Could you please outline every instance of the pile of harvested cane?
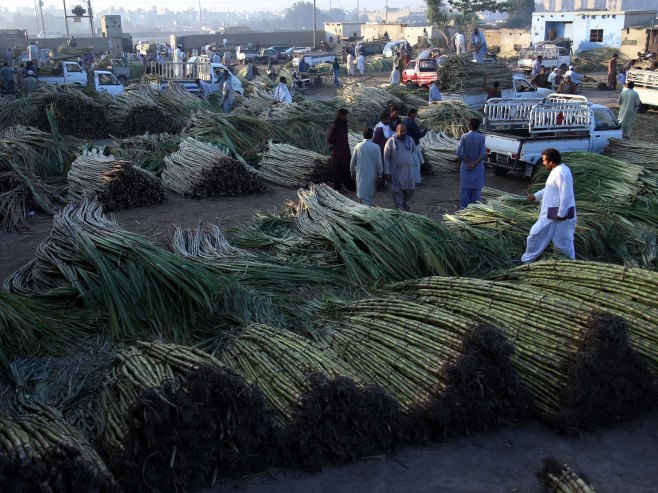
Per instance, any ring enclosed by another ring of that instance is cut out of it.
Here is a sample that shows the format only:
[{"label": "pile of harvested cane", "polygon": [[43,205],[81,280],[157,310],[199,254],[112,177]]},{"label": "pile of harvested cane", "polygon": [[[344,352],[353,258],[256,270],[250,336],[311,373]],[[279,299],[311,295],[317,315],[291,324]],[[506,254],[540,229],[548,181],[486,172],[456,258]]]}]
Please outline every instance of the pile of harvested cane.
[{"label": "pile of harvested cane", "polygon": [[168,155],[176,152],[181,141],[181,136],[166,133],[156,134],[152,134],[146,133],[146,134],[121,140],[106,148],[106,153],[131,162],[137,166],[158,176],[160,176],[164,168],[164,158]]},{"label": "pile of harvested cane", "polygon": [[56,410],[42,406],[34,408],[34,413],[15,417],[0,417],[0,490],[5,491],[49,491],[55,493],[63,493],[71,491],[96,491],[100,493],[119,493],[119,487],[102,460],[85,438],[74,428],[69,425],[58,415]]},{"label": "pile of harvested cane", "polygon": [[378,121],[383,110],[387,110],[394,106],[401,111],[405,108],[404,101],[385,89],[377,87],[372,87],[359,84],[353,84],[355,85],[345,86],[341,91],[339,98],[341,105],[349,109],[348,121],[353,124],[358,128],[362,128],[375,125]]},{"label": "pile of harvested cane", "polygon": [[462,94],[479,93],[483,92],[483,81],[486,80],[492,83],[498,81],[500,90],[510,89],[512,86],[512,72],[504,63],[477,63],[473,62],[470,55],[448,55],[442,62],[438,69],[439,77],[441,84],[441,91],[448,93],[457,93]]},{"label": "pile of harvested cane", "polygon": [[165,187],[187,198],[199,198],[246,195],[262,192],[264,187],[257,173],[245,163],[233,158],[216,146],[191,138],[187,138],[179,144],[179,150],[165,158],[165,166],[161,178]]},{"label": "pile of harvested cane", "polygon": [[588,479],[583,479],[583,474],[576,474],[568,464],[560,462],[553,457],[543,458],[542,467],[536,474],[542,486],[542,493],[595,493],[595,490]]},{"label": "pile of harvested cane", "polygon": [[379,388],[365,385],[354,377],[355,372],[334,353],[288,331],[275,329],[262,325],[254,325],[245,329],[222,354],[220,359],[262,390],[270,403],[278,410],[281,422],[287,424],[284,439],[285,446],[295,462],[312,469],[320,468],[324,464],[352,460],[386,450],[396,443],[400,417],[398,405]]},{"label": "pile of harvested cane", "polygon": [[36,115],[37,109],[29,97],[16,98],[10,97],[0,96],[0,130],[8,128],[14,125],[34,125],[36,121]]},{"label": "pile of harvested cane", "polygon": [[644,167],[654,172],[658,172],[658,165],[655,158],[658,153],[658,144],[649,142],[625,140],[619,139],[610,139],[608,144],[604,150],[603,154],[619,161]]},{"label": "pile of harvested cane", "polygon": [[248,97],[242,98],[239,104],[237,104],[233,111],[237,113],[253,116],[258,116],[266,112],[268,108],[272,106],[275,102],[273,95],[269,92],[263,89],[256,87]]},{"label": "pile of harvested cane", "polygon": [[145,132],[158,133],[164,132],[175,133],[180,131],[183,125],[182,121],[168,112],[164,111],[162,107],[157,104],[148,90],[144,89],[137,91],[130,91],[118,96],[107,106],[107,118],[112,127],[112,134],[118,136],[131,136],[144,134]]},{"label": "pile of harvested cane", "polygon": [[443,101],[419,108],[418,117],[419,124],[431,131],[444,133],[446,135],[453,138],[459,139],[464,133],[468,132],[468,122],[470,118],[481,118],[480,114],[464,103],[460,101]]},{"label": "pile of harvested cane", "polygon": [[456,156],[456,152],[459,142],[458,140],[443,133],[430,131],[421,140],[421,148],[425,161],[430,167],[434,173],[454,173],[459,172],[459,164]]},{"label": "pile of harvested cane", "polygon": [[157,177],[125,160],[111,156],[105,156],[98,150],[86,150],[73,163],[67,177],[70,195],[78,199],[82,199],[89,194],[94,195],[107,212],[160,204],[164,201],[165,195],[162,185]]},{"label": "pile of harvested cane", "polygon": [[38,247],[36,259],[9,276],[4,285],[12,291],[22,293],[42,293],[58,287],[57,295],[96,312],[98,317],[106,321],[108,336],[114,340],[125,340],[157,333],[175,340],[183,336],[199,314],[214,311],[213,295],[221,288],[223,280],[205,266],[183,259],[155,245],[142,236],[123,230],[116,222],[105,216],[99,203],[85,199],[80,205],[71,204],[54,217],[51,235]]},{"label": "pile of harvested cane", "polygon": [[273,134],[272,139],[278,142],[286,142],[294,146],[320,153],[328,153],[328,145],[326,140],[329,129],[336,115],[336,107],[332,104],[314,101],[302,101],[287,105],[275,105],[268,109],[262,116],[275,129],[284,129],[289,132],[289,137],[285,139]]},{"label": "pile of harvested cane", "polygon": [[278,144],[270,141],[266,149],[260,156],[257,172],[262,179],[268,182],[291,188],[296,188],[306,186],[311,183],[325,183],[333,181],[329,157],[309,150],[300,149],[288,144]]},{"label": "pile of harvested cane", "polygon": [[478,279],[429,277],[425,279],[403,283],[399,289],[407,289],[416,295],[419,302],[461,315],[475,322],[495,325],[513,342],[515,351],[512,363],[533,396],[535,407],[539,415],[559,431],[570,432],[581,429],[592,429],[618,422],[643,412],[655,404],[656,394],[652,375],[647,364],[630,345],[627,324],[623,319],[607,314],[596,314],[580,303],[566,300],[560,296],[547,294],[538,297],[533,289],[523,289],[516,283],[483,281]]},{"label": "pile of harvested cane", "polygon": [[384,89],[403,101],[404,107],[400,110],[403,115],[408,108],[420,108],[429,104],[427,96],[419,90],[415,90],[411,91],[405,87],[401,85],[398,86],[386,85]]}]

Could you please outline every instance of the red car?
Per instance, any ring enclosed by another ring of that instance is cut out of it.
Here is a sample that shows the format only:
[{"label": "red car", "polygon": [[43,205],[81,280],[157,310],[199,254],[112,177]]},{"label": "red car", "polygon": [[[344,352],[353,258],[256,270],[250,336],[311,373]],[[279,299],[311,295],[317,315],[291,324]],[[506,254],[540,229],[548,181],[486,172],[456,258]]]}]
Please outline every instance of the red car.
[{"label": "red car", "polygon": [[409,61],[401,76],[401,80],[402,84],[406,85],[408,89],[413,89],[420,86],[429,86],[437,79],[438,75],[437,70],[440,64],[440,58],[426,58],[424,59],[416,59]]}]

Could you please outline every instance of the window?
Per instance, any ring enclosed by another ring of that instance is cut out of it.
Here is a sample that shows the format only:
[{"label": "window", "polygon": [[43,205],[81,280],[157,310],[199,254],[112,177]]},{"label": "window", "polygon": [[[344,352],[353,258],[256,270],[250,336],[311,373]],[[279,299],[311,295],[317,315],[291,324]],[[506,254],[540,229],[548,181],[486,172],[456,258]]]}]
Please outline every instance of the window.
[{"label": "window", "polygon": [[80,66],[73,64],[68,64],[67,66],[67,70],[69,73],[78,72],[82,72],[82,68]]},{"label": "window", "polygon": [[590,34],[589,41],[592,42],[603,42],[603,30],[601,29],[592,29],[594,30],[590,30]]},{"label": "window", "polygon": [[98,77],[99,85],[115,85],[116,83],[114,78],[109,74],[99,74]]},{"label": "window", "polygon": [[609,109],[605,108],[605,109],[593,109],[595,124],[595,130],[618,129],[619,127],[616,119]]}]

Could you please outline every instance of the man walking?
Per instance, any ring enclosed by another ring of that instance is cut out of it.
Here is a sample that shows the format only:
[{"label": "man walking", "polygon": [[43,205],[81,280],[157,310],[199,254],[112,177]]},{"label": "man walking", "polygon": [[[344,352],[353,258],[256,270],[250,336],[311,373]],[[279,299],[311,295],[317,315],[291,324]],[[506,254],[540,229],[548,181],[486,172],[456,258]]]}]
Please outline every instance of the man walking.
[{"label": "man walking", "polygon": [[612,57],[608,63],[608,88],[611,90],[616,90],[617,84],[617,72],[618,74],[617,66],[618,54],[614,53]]},{"label": "man walking", "polygon": [[407,135],[413,139],[415,145],[416,157],[414,170],[415,182],[416,186],[421,186],[421,168],[424,161],[421,150],[420,143],[420,139],[426,135],[427,130],[422,130],[416,121],[418,114],[418,110],[414,108],[410,108],[408,111],[408,116],[404,119],[403,123],[407,130]]},{"label": "man walking", "polygon": [[483,161],[486,157],[485,137],[479,130],[480,120],[476,118],[471,118],[468,124],[469,132],[463,135],[460,140],[456,153],[461,162],[460,167],[460,208],[464,208],[471,204],[481,199],[481,191],[485,181],[485,169]]},{"label": "man walking", "polygon": [[528,201],[541,200],[539,217],[536,223],[532,226],[527,241],[527,248],[521,259],[520,263],[530,262],[538,258],[552,240],[555,249],[572,259],[575,259],[574,237],[576,226],[576,213],[572,174],[567,165],[562,163],[560,152],[550,147],[542,153],[543,164],[550,172],[544,189],[528,196]]},{"label": "man walking", "polygon": [[292,97],[290,92],[287,86],[287,81],[286,77],[280,77],[279,81],[280,81],[274,93],[274,98],[277,103],[285,104],[288,105],[292,103]]},{"label": "man walking", "polygon": [[330,160],[334,183],[334,189],[340,192],[343,187],[350,191],[355,189],[354,182],[351,177],[350,172],[351,153],[349,145],[347,119],[348,109],[339,107],[336,118],[331,126],[327,140],[331,147],[331,160]]},{"label": "man walking", "polygon": [[332,63],[332,68],[334,76],[334,84],[336,87],[340,87],[339,75],[340,73],[340,65],[338,61],[338,60],[337,56]]},{"label": "man walking", "polygon": [[640,98],[638,94],[634,89],[634,81],[629,81],[626,85],[626,89],[622,90],[617,102],[620,106],[619,119],[624,139],[630,139],[632,134],[632,127],[638,112],[641,106]]},{"label": "man walking", "polygon": [[391,187],[393,194],[394,208],[405,211],[410,211],[408,203],[414,194],[415,188],[415,178],[414,174],[415,156],[415,145],[413,139],[407,135],[407,130],[404,124],[399,124],[396,128],[396,132],[394,136],[390,138],[386,144],[384,152],[384,174],[387,180],[391,181]]},{"label": "man walking", "polygon": [[372,142],[374,132],[372,128],[368,126],[363,133],[364,140],[355,146],[350,165],[350,170],[352,178],[356,178],[356,186],[357,196],[362,204],[369,205],[373,205],[377,182],[382,178],[383,172],[383,165],[382,156],[379,146]]}]

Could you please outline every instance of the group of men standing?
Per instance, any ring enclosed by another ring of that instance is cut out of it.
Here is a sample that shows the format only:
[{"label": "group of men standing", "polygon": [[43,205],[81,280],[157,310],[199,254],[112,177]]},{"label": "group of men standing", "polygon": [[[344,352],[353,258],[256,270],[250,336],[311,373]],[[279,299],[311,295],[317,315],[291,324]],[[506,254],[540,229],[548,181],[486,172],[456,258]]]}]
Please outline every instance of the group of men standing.
[{"label": "group of men standing", "polygon": [[[477,63],[483,63],[484,57],[488,51],[487,42],[484,33],[480,31],[478,27],[474,26],[470,34],[469,40],[473,51],[473,60]],[[458,54],[466,53],[467,49],[465,36],[461,30],[458,30],[451,40],[454,46],[454,52]]]}]

